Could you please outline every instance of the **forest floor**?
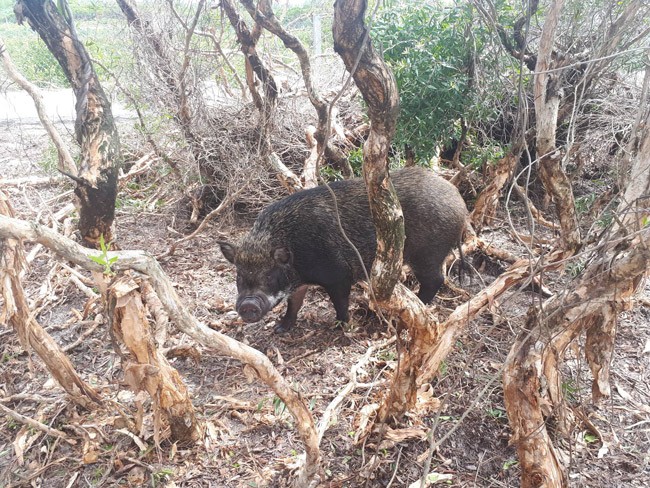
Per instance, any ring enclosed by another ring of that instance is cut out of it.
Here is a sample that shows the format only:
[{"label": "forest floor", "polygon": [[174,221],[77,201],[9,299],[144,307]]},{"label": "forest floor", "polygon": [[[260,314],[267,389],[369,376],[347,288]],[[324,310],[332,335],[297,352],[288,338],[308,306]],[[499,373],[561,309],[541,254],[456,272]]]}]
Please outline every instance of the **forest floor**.
[{"label": "forest floor", "polygon": [[[96,322],[100,325],[67,352],[79,374],[99,391],[106,402],[92,413],[75,407],[48,374],[38,356],[26,353],[8,324],[0,324],[0,403],[9,409],[66,432],[78,441],[72,446],[0,414],[0,487],[27,486],[50,487],[125,486],[230,487],[288,487],[292,464],[303,450],[291,415],[262,382],[248,382],[240,363],[214,354],[175,329],[172,323],[166,347],[187,345],[200,354],[170,359],[189,388],[198,417],[207,427],[199,443],[188,447],[153,442],[151,409],[138,413],[135,396],[126,390],[121,363],[101,317],[82,317],[89,298],[71,281],[71,275],[48,251],[40,250],[22,281],[30,302],[39,308],[36,318],[63,348],[73,343]],[[441,410],[423,408],[402,420],[400,427],[412,427],[413,438],[397,442],[370,438],[364,443],[354,442],[364,407],[379,400],[383,383],[396,366],[395,344],[383,345],[392,335],[368,310],[361,290],[354,289],[351,327],[346,330],[333,329],[334,310],[323,292],[314,288],[308,295],[296,327],[288,334],[273,334],[272,325],[283,309],[278,307],[260,324],[243,324],[233,310],[236,293],[234,269],[226,262],[215,243],[218,237],[238,237],[248,224],[228,229],[213,222],[197,237],[181,245],[160,262],[187,306],[200,321],[267,354],[286,379],[307,399],[316,419],[348,380],[350,370],[372,345],[378,349],[359,375],[365,386],[348,395],[321,443],[325,479],[321,487],[407,487],[422,477],[432,425],[434,440],[451,433],[433,455],[430,472],[440,473],[440,485],[464,487],[516,487],[520,475],[514,446],[509,445],[510,430],[503,404],[500,370],[530,305],[541,299],[531,291],[511,291],[470,323],[432,385],[433,396],[440,399]],[[591,375],[580,344],[570,350],[562,370],[566,400],[580,418],[570,439],[553,439],[568,463],[571,487],[647,487],[650,476],[650,311],[647,300],[620,314],[612,374],[612,397],[600,406],[591,405]],[[165,199],[153,209],[143,205],[145,189],[155,179],[145,174],[140,182],[122,190],[116,218],[121,249],[144,249],[155,255],[165,252],[181,235],[173,229],[176,206]],[[0,121],[0,176],[7,178],[46,176],[49,142],[38,124]],[[18,219],[41,220],[71,201],[71,184],[59,179],[46,185],[5,185]],[[481,272],[460,285],[472,295],[496,277],[507,265],[469,257]],[[484,239],[521,256],[524,251],[511,237],[504,218],[484,233]],[[445,286],[431,305],[442,319],[462,302],[462,298]],[[141,417],[140,446],[124,431],[116,403],[129,415]],[[554,293],[569,285],[569,275],[545,276],[545,285]],[[515,227],[524,231],[523,218],[514,218]],[[640,297],[650,297],[648,285]]]}]

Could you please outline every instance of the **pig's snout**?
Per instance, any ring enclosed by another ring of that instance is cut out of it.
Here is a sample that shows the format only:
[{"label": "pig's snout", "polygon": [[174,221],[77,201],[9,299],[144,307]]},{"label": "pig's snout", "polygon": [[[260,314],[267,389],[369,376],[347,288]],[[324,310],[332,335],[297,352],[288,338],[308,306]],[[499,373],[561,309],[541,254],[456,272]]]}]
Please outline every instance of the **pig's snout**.
[{"label": "pig's snout", "polygon": [[256,296],[246,296],[237,304],[237,312],[244,321],[248,323],[252,323],[260,321],[266,312],[262,299]]}]

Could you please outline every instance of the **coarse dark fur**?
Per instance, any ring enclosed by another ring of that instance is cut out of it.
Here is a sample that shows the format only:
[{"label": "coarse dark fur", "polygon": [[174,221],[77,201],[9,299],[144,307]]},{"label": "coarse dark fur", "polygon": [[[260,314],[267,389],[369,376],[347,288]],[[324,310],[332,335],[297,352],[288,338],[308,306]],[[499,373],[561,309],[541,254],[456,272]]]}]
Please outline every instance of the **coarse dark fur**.
[{"label": "coarse dark fur", "polygon": [[[365,278],[363,269],[356,255],[339,230],[333,198],[326,187],[318,187],[296,193],[270,205],[260,213],[252,229],[238,247],[225,242],[220,243],[224,256],[236,265],[238,293],[237,310],[246,322],[258,321],[285,296],[290,294],[287,313],[275,328],[279,331],[289,330],[294,324],[308,285],[321,285],[330,296],[337,312],[337,320],[347,321],[351,285]],[[404,260],[411,268],[420,284],[419,298],[426,303],[430,302],[444,281],[442,264],[450,250],[458,243],[464,228],[467,212],[464,201],[454,186],[426,169],[413,167],[392,172],[392,180],[404,213],[405,231]],[[329,184],[336,197],[341,224],[350,241],[356,246],[368,271],[375,256],[376,238],[363,179],[352,179]]]}]

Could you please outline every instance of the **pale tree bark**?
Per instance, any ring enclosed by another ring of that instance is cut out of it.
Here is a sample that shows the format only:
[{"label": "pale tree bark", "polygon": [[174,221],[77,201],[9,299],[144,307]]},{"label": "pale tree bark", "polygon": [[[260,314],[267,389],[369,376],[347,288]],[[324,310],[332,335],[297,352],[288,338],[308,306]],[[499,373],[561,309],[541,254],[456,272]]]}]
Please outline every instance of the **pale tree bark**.
[{"label": "pale tree bark", "polygon": [[5,70],[10,79],[28,93],[33,100],[39,118],[42,124],[56,148],[58,155],[58,168],[61,172],[76,176],[77,174],[77,168],[73,158],[69,151],[65,142],[52,122],[47,115],[42,95],[39,89],[20,73],[13,63],[4,43],[0,37],[0,55]]},{"label": "pale tree bark", "polygon": [[[144,287],[141,279],[124,274],[111,282],[108,288],[101,291],[107,306],[111,337],[118,338],[114,345],[122,359],[122,368],[124,372],[124,381],[135,394],[145,390],[152,399],[154,418],[154,440],[160,446],[161,434],[169,426],[170,440],[188,445],[193,443],[199,438],[201,431],[188,391],[177,370],[171,366],[161,350],[161,345],[156,344],[148,321],[144,299]],[[127,352],[122,352],[121,345],[125,347]]]},{"label": "pale tree bark", "polygon": [[[296,486],[308,486],[311,481],[317,478],[320,462],[320,455],[318,433],[311,412],[301,397],[281,375],[266,356],[257,350],[213,330],[196,319],[182,303],[171,282],[155,259],[144,251],[118,251],[108,253],[108,258],[117,258],[112,267],[115,272],[133,270],[149,277],[153,288],[164,307],[171,321],[182,331],[200,343],[227,357],[235,358],[245,364],[244,371],[250,378],[258,378],[268,385],[287,406],[294,418],[296,427],[305,446],[305,452],[296,480]],[[104,268],[89,258],[97,253],[81,247],[73,241],[44,226],[0,215],[0,238],[22,239],[42,244],[64,258],[85,269],[101,273]]]},{"label": "pale tree bark", "polygon": [[370,133],[364,145],[363,173],[368,191],[371,212],[377,235],[377,253],[370,273],[371,287],[377,300],[381,302],[389,300],[401,273],[404,238],[404,226],[402,210],[389,176],[388,167],[388,152],[395,130],[399,107],[399,99],[394,76],[372,45],[364,21],[367,4],[366,0],[336,0],[334,8],[333,33],[335,50],[342,58],[367,104],[370,121]]},{"label": "pale tree bark", "polygon": [[565,248],[574,251],[580,246],[580,236],[572,188],[570,181],[562,168],[562,158],[560,152],[556,147],[556,133],[559,107],[562,94],[561,83],[562,71],[548,72],[559,65],[553,60],[553,47],[556,30],[564,0],[554,0],[550,6],[542,31],[535,69],[534,82],[536,140],[536,149],[540,167],[540,175],[546,189],[552,197],[560,223],[562,240]]},{"label": "pale tree bark", "polygon": [[496,163],[497,164],[491,169],[490,182],[481,192],[478,196],[473,210],[470,215],[470,221],[476,233],[479,235],[483,228],[490,225],[495,218],[501,192],[508,182],[512,180],[515,169],[524,149],[517,151],[513,149]]},{"label": "pale tree bark", "polygon": [[68,174],[76,183],[75,193],[79,209],[79,230],[84,244],[90,247],[97,247],[101,235],[107,243],[113,240],[112,224],[114,220],[118,170],[121,164],[119,136],[112,115],[110,102],[103,90],[86,51],[78,37],[66,2],[62,2],[65,18],[57,9],[52,1],[32,0],[18,0],[15,7],[19,24],[26,18],[32,29],[36,31],[59,63],[72,87],[76,98],[76,112],[75,133],[81,149],[79,169],[76,175]]},{"label": "pale tree bark", "polygon": [[[23,246],[19,239],[6,236],[0,236],[0,293],[4,302],[4,306],[0,315],[0,321],[8,323],[16,332],[23,347],[28,353],[31,348],[45,364],[48,370],[75,403],[86,408],[92,408],[101,403],[101,398],[97,392],[80,378],[69,359],[54,340],[41,326],[30,312],[30,308],[20,281],[20,273],[26,266]],[[13,211],[6,196],[0,190],[0,216],[13,217]]]},{"label": "pale tree bark", "polygon": [[516,445],[522,472],[522,487],[545,487],[568,486],[566,468],[545,426],[549,417],[556,415],[560,429],[567,430],[570,415],[562,405],[562,384],[559,368],[566,348],[582,331],[587,331],[587,357],[594,376],[592,391],[596,400],[609,395],[609,364],[612,355],[616,313],[624,307],[636,290],[650,264],[650,227],[646,224],[650,213],[650,135],[646,127],[638,153],[633,160],[630,178],[617,212],[616,223],[595,249],[594,259],[574,286],[548,300],[539,310],[531,309],[524,329],[519,335],[508,356],[504,373],[504,395],[506,408],[513,433],[511,442]]},{"label": "pale tree bark", "polygon": [[[365,1],[346,1],[338,0],[335,4],[333,27],[335,51],[341,56],[363,96],[368,108],[370,123],[370,132],[364,147],[364,157],[363,170],[369,197],[371,212],[377,235],[377,252],[370,275],[371,304],[375,303],[397,321],[397,331],[409,330],[409,343],[401,348],[399,366],[391,380],[391,385],[384,397],[375,418],[382,424],[402,414],[415,405],[417,394],[416,383],[422,362],[428,350],[439,338],[435,322],[422,303],[410,290],[398,283],[403,258],[404,226],[402,210],[388,174],[388,150],[394,133],[399,104],[396,84],[392,73],[372,46],[364,20],[367,5]],[[368,423],[366,435],[372,428],[373,423]]]}]

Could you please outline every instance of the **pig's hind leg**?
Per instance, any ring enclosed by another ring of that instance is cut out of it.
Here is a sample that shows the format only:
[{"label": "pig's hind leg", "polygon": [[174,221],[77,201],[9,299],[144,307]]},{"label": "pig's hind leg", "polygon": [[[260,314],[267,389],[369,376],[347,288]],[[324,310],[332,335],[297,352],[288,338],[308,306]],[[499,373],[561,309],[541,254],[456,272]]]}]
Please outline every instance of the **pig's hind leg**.
[{"label": "pig's hind leg", "polygon": [[274,332],[281,333],[289,331],[296,323],[298,312],[302,306],[308,287],[308,285],[301,285],[289,296],[285,315],[281,320],[277,322],[274,328]]},{"label": "pig's hind leg", "polygon": [[347,323],[349,318],[348,310],[349,306],[349,298],[352,282],[342,282],[335,285],[327,286],[323,286],[330,297],[336,311],[336,319],[338,322]]},{"label": "pig's hind leg", "polygon": [[428,263],[424,263],[412,264],[411,267],[420,285],[420,289],[418,293],[418,298],[425,304],[429,304],[432,300],[444,282],[444,275],[442,269],[442,262],[437,261],[433,262],[429,261]]}]

